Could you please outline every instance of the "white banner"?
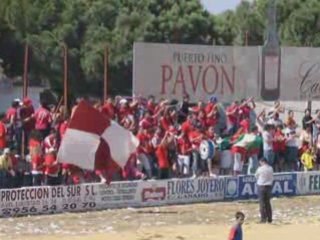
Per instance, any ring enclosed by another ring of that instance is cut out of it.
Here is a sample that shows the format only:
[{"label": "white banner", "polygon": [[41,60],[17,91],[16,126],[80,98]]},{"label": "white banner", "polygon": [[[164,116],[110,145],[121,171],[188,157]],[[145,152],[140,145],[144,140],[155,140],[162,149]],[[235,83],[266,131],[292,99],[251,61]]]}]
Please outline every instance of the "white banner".
[{"label": "white banner", "polygon": [[158,98],[181,99],[184,94],[188,93],[193,101],[206,100],[213,95],[224,101],[238,100],[252,96],[259,100],[271,101],[278,100],[294,101],[311,99],[320,99],[320,48],[303,48],[283,47],[280,52],[280,56],[276,57],[268,56],[263,62],[262,47],[205,46],[197,45],[134,43],[133,94],[138,95],[153,95]]},{"label": "white banner", "polygon": [[109,185],[101,184],[90,184],[63,186],[47,187],[32,187],[16,189],[10,189],[0,190],[0,217],[19,216],[39,214],[49,214],[63,212],[74,212],[116,208],[133,207],[153,206],[209,201],[224,200],[225,178],[220,178],[176,179],[172,180],[152,181],[113,182]]}]

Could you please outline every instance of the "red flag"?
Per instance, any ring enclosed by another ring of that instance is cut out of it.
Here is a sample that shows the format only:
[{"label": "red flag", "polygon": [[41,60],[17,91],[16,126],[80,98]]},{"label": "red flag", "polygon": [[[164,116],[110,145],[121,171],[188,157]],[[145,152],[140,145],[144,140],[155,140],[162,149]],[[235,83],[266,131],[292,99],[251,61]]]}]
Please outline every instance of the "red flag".
[{"label": "red flag", "polygon": [[139,144],[138,139],[129,131],[108,118],[97,110],[84,101],[80,102],[73,115],[62,141],[58,154],[58,161],[64,163],[73,164],[83,169],[92,170],[107,170],[109,175],[110,175],[119,169],[124,167],[131,154],[136,151]]}]

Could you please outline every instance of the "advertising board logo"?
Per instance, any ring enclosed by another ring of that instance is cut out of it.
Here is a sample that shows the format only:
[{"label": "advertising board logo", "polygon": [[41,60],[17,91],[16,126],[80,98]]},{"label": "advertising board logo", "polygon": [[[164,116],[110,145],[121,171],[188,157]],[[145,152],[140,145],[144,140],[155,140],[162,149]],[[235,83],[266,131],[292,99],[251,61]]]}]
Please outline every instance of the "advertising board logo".
[{"label": "advertising board logo", "polygon": [[164,187],[152,187],[148,188],[144,188],[142,191],[142,200],[143,202],[156,201],[164,201],[166,197],[166,188]]},{"label": "advertising board logo", "polygon": [[228,178],[230,179],[226,179],[226,193],[225,193],[227,198],[232,198],[237,197],[238,193],[238,182],[236,178],[230,178],[232,179]]}]

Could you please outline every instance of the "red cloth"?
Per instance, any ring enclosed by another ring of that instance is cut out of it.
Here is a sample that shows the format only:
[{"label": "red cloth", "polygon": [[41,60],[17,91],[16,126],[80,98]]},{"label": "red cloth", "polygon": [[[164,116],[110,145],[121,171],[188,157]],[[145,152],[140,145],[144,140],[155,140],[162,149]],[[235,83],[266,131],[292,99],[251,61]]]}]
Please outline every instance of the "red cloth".
[{"label": "red cloth", "polygon": [[158,162],[158,165],[160,169],[170,168],[170,166],[168,156],[168,150],[166,146],[162,145],[161,145],[157,148],[156,153],[157,158]]},{"label": "red cloth", "polygon": [[7,131],[5,126],[4,123],[3,124],[0,120],[0,149],[2,149],[6,148],[6,135]]},{"label": "red cloth", "polygon": [[52,118],[50,112],[46,109],[42,107],[41,107],[36,111],[35,115],[35,119],[36,123],[35,124],[35,128],[38,130],[44,130],[49,128],[52,121]]}]

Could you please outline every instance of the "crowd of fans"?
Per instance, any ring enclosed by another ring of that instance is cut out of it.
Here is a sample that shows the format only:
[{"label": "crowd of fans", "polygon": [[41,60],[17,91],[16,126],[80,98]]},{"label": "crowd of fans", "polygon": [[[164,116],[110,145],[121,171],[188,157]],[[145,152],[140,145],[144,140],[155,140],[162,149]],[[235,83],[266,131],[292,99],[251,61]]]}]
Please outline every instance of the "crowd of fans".
[{"label": "crowd of fans", "polygon": [[[152,95],[146,99],[140,97],[132,98],[119,97],[109,98],[104,102],[92,102],[93,106],[107,117],[116,121],[121,125],[134,133],[140,141],[138,149],[130,158],[124,169],[119,169],[118,173],[112,176],[112,180],[159,179],[205,176],[215,176],[223,174],[253,174],[258,166],[258,159],[263,156],[276,171],[307,171],[319,169],[320,163],[320,141],[319,137],[320,121],[320,110],[313,118],[309,109],[305,110],[305,114],[300,127],[295,121],[293,111],[286,111],[279,102],[275,102],[273,107],[256,114],[254,100],[251,98],[233,102],[226,107],[214,96],[207,102],[200,101],[194,105],[189,102],[189,96],[185,95],[181,102],[161,99],[157,102]],[[68,126],[68,122],[78,104],[75,104],[69,117],[63,107],[49,105],[42,102],[40,107],[35,111],[31,100],[27,98],[22,100],[14,99],[12,105],[0,119],[0,188],[12,188],[24,186],[54,185],[63,184],[76,184],[84,182],[105,182],[107,173],[101,170],[92,172],[84,170],[70,164],[61,164],[57,162],[57,151]],[[212,140],[216,150],[213,156],[208,159],[202,159],[199,153],[199,147],[202,141]],[[246,135],[255,137],[256,151],[250,151],[244,146],[244,151],[237,151],[237,143]],[[280,114],[287,116],[285,122],[280,119]]]}]

